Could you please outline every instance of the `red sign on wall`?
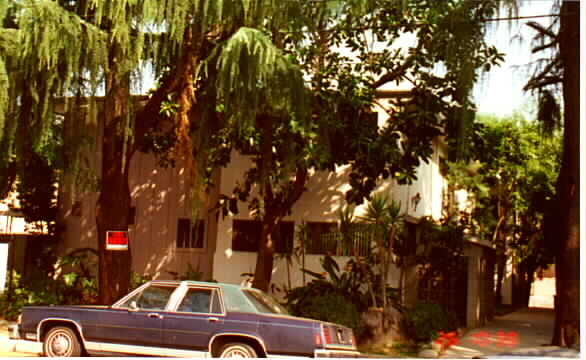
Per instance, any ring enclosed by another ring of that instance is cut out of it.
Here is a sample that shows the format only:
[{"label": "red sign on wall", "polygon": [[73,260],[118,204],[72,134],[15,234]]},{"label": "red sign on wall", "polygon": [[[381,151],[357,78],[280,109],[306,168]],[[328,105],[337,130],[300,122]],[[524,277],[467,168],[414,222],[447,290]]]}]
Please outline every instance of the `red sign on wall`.
[{"label": "red sign on wall", "polygon": [[106,250],[128,250],[128,231],[106,231]]}]

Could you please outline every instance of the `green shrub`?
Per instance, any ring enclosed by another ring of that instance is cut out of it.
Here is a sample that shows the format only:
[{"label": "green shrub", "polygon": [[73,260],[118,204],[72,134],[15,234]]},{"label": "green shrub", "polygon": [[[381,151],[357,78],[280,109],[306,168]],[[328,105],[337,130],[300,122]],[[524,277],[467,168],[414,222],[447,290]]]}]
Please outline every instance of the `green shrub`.
[{"label": "green shrub", "polygon": [[[9,320],[15,320],[20,312],[20,309],[25,305],[27,301],[29,296],[25,289],[15,286],[12,296],[8,296],[9,290],[5,290],[0,296],[0,313],[3,318]],[[20,275],[13,271],[12,274],[12,280],[11,284],[18,285],[20,280]],[[10,284],[5,284],[9,289]]]},{"label": "green shrub", "polygon": [[364,311],[369,307],[369,298],[364,287],[365,280],[365,276],[358,268],[353,260],[349,261],[345,269],[342,271],[336,261],[330,256],[325,256],[322,260],[322,267],[325,273],[316,273],[303,268],[302,271],[314,278],[304,286],[287,290],[285,295],[286,305],[293,313],[303,311],[303,308],[316,297],[331,294],[338,294],[354,304],[356,308],[359,312]]},{"label": "green shrub", "polygon": [[[10,284],[7,284],[7,289],[0,296],[0,314],[4,319],[11,320],[15,320],[20,312],[23,306],[32,305],[58,304],[63,303],[64,297],[62,293],[52,290],[55,288],[54,283],[50,285],[46,284],[46,288],[41,288],[31,289],[30,287],[24,286],[21,277],[17,272],[13,271],[12,274],[12,280]],[[35,286],[39,284],[39,282],[35,282]]]},{"label": "green shrub", "polygon": [[352,328],[359,339],[362,335],[361,312],[366,311],[369,305],[369,297],[364,286],[365,281],[365,275],[360,266],[356,266],[355,260],[351,260],[342,271],[332,256],[325,256],[322,260],[322,267],[325,273],[316,273],[303,268],[305,273],[313,277],[312,281],[301,287],[297,287],[286,291],[285,300],[285,305],[293,315],[317,319],[337,323]]},{"label": "green shrub", "polygon": [[298,309],[297,316],[305,317],[340,324],[353,329],[359,333],[360,327],[360,314],[354,304],[343,296],[335,293],[326,294],[317,296],[308,301],[303,307]]},{"label": "green shrub", "polygon": [[93,304],[97,298],[98,288],[97,280],[91,271],[95,264],[91,257],[95,250],[89,249],[76,249],[69,254],[58,259],[56,265],[52,267],[52,271],[39,267],[31,267],[25,278],[15,271],[8,275],[9,282],[6,286],[6,290],[0,296],[0,316],[8,320],[16,319],[23,306],[61,304],[59,305]]},{"label": "green shrub", "polygon": [[446,311],[440,304],[432,303],[420,303],[415,306],[406,310],[404,319],[406,332],[409,337],[415,341],[420,342],[428,342],[435,339],[440,331],[451,331],[457,329],[457,320],[454,315]]}]

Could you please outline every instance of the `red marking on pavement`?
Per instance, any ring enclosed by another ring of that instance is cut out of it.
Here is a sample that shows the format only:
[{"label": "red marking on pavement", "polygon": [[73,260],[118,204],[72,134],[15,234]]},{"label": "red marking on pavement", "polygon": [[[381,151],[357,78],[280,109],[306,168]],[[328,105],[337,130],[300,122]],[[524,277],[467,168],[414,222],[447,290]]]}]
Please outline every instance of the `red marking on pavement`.
[{"label": "red marking on pavement", "polygon": [[491,334],[485,331],[480,331],[470,336],[472,337],[471,342],[481,347],[484,347],[493,344],[499,347],[507,347],[512,348],[519,344],[519,336],[517,332],[511,331],[510,332],[500,331],[496,332],[493,337],[494,339],[491,338]]},{"label": "red marking on pavement", "polygon": [[484,347],[489,345],[491,341],[489,337],[490,337],[489,333],[485,331],[481,331],[476,333],[471,336],[472,338],[471,342],[475,343],[476,344],[481,347]]},{"label": "red marking on pavement", "polygon": [[506,333],[503,331],[499,331],[497,334],[497,341],[496,345],[499,347],[503,347],[506,346],[510,348],[512,348],[517,345],[519,344],[519,334],[513,331]]},{"label": "red marking on pavement", "polygon": [[[499,331],[492,334],[486,331],[478,331],[470,336],[469,341],[481,347],[485,347],[489,345],[495,345],[498,347],[506,347],[513,348],[519,344],[519,334],[514,331],[504,332],[506,331]],[[457,344],[460,342],[456,331],[446,333],[443,331],[439,331],[435,343],[441,346],[442,350]]]},{"label": "red marking on pavement", "polygon": [[444,349],[454,345],[457,345],[459,342],[458,335],[457,337],[457,332],[453,331],[454,332],[444,333],[443,331],[439,331],[438,336],[438,337],[435,341],[436,343],[441,345],[442,349]]}]

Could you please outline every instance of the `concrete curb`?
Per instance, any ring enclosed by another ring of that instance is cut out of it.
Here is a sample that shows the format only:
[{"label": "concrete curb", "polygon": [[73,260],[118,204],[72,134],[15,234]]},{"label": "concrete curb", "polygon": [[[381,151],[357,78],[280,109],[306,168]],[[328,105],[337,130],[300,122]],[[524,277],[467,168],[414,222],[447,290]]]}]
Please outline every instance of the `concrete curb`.
[{"label": "concrete curb", "polygon": [[14,340],[8,339],[8,337],[5,337],[3,335],[0,341],[0,352],[15,352],[16,350],[16,341]]},{"label": "concrete curb", "polygon": [[0,351],[5,352],[14,352],[16,348],[16,341],[9,339],[8,332],[8,326],[9,326],[15,323],[13,322],[2,319],[0,319]]}]

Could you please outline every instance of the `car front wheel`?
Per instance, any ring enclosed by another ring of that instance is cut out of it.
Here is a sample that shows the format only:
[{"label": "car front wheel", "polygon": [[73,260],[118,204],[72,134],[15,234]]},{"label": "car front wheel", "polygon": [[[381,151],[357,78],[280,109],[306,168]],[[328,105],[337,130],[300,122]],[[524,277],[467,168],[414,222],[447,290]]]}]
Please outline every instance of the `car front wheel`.
[{"label": "car front wheel", "polygon": [[43,354],[47,357],[79,357],[81,354],[81,346],[76,334],[73,330],[67,327],[54,327],[48,332],[43,343]]},{"label": "car front wheel", "polygon": [[219,358],[256,358],[258,357],[255,350],[249,345],[242,343],[230,343],[221,348]]}]

